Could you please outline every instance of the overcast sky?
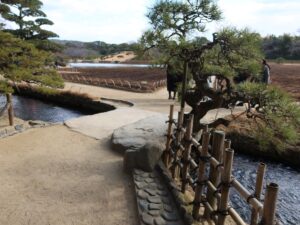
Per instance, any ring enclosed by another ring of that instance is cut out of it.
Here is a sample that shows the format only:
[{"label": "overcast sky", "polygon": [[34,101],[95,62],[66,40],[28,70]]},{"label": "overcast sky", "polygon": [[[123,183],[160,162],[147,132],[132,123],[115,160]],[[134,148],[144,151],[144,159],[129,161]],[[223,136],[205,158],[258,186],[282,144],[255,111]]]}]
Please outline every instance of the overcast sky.
[{"label": "overcast sky", "polygon": [[[118,43],[136,41],[147,28],[148,26],[147,18],[145,16],[148,9],[152,5],[155,0],[80,0],[41,0],[44,4],[43,9],[49,18],[55,23],[50,29],[60,35],[60,39],[87,41],[91,41],[100,40],[109,43]],[[300,29],[300,0],[219,0],[218,3],[223,13],[223,20],[213,25],[209,25],[209,32],[212,32],[219,28],[229,25],[241,28],[247,27],[262,34],[264,36],[270,34],[279,35],[285,33],[295,34],[300,35],[296,31]]]}]

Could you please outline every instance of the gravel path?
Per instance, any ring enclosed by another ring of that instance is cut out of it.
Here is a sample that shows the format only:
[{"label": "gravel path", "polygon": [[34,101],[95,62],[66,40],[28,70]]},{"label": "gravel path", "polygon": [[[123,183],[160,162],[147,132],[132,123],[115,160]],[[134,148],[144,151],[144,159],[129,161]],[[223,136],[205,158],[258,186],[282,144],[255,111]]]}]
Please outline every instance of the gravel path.
[{"label": "gravel path", "polygon": [[17,135],[0,140],[0,176],[1,180],[0,193],[0,224],[15,225],[65,225],[133,225],[137,225],[136,206],[131,179],[122,172],[122,157],[110,151],[108,139],[99,141],[71,131],[64,126],[58,125],[53,127],[33,129]]}]

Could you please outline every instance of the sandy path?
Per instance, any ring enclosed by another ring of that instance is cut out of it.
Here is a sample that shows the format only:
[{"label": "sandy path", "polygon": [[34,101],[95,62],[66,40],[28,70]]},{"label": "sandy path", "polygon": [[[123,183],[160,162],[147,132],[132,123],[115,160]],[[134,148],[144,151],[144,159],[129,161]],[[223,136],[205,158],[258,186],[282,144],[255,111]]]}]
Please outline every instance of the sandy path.
[{"label": "sandy path", "polygon": [[[95,97],[102,97],[115,99],[119,99],[127,101],[134,103],[135,107],[145,110],[168,114],[169,112],[170,105],[173,104],[175,105],[175,111],[176,115],[180,108],[180,104],[178,101],[170,100],[168,98],[168,94],[166,88],[163,88],[153,93],[137,93],[107,88],[80,84],[65,82],[65,89],[68,90],[77,91],[90,94]],[[231,114],[231,111],[227,109],[221,109],[217,110],[212,110],[204,117],[202,122],[206,122],[209,123],[217,119]],[[245,107],[237,107],[234,109],[234,113],[239,113],[245,111]],[[186,104],[185,112],[190,112],[191,108]]]},{"label": "sandy path", "polygon": [[107,139],[103,139],[100,143],[96,140],[74,132],[61,125],[57,125],[52,127],[35,129],[10,137],[0,140],[0,175],[1,179],[0,194],[0,224],[11,225],[22,225],[26,224],[35,225],[103,225],[137,225],[135,202],[132,186],[131,179],[122,172],[122,158],[110,150]]},{"label": "sandy path", "polygon": [[93,96],[98,97],[102,97],[122,100],[129,101],[135,104],[135,107],[146,110],[164,113],[169,113],[169,107],[172,103],[176,105],[176,110],[180,109],[179,108],[179,103],[173,100],[169,100],[167,90],[163,88],[153,93],[137,93],[124,91],[120,90],[101,87],[92,86],[80,84],[65,82],[65,90],[70,90],[78,92],[87,93],[91,94]]}]

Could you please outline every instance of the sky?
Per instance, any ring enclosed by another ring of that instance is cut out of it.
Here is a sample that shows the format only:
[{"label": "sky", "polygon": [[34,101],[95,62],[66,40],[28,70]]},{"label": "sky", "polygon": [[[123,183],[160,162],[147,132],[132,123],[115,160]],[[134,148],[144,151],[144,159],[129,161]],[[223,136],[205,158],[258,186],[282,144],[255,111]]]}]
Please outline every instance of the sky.
[{"label": "sky", "polygon": [[[109,43],[125,43],[137,41],[144,31],[149,28],[148,20],[145,16],[148,10],[156,0],[63,0],[41,0],[44,3],[43,10],[54,23],[49,29],[59,34],[60,38],[66,40],[93,41],[99,40]],[[264,36],[271,34],[280,35],[284,33],[289,33],[295,35],[300,35],[300,0],[218,0],[217,2],[223,14],[223,18],[220,22],[209,25],[207,35],[225,26],[235,26],[239,28],[243,28],[247,27],[254,31],[258,32]]]}]

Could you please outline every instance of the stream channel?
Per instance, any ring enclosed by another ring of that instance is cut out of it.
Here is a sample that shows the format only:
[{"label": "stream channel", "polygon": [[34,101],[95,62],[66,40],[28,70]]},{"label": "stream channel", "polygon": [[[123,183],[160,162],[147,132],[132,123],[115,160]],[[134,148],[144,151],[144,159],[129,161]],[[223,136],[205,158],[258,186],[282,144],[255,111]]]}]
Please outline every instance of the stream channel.
[{"label": "stream channel", "polygon": [[[63,122],[66,120],[86,115],[94,114],[89,111],[81,110],[59,106],[55,104],[45,102],[35,99],[26,97],[18,96],[13,96],[13,104],[14,112],[15,116],[24,120],[38,120],[55,123],[58,122]],[[3,94],[0,97],[0,107],[3,108],[6,103],[6,98]]]},{"label": "stream channel", "polygon": [[[279,191],[277,213],[277,218],[285,225],[300,225],[300,170],[294,169],[279,163],[276,163],[240,154],[235,154],[234,160],[233,173],[236,178],[249,190],[253,191],[256,178],[256,172],[258,164],[262,161],[267,164],[267,169],[265,179],[265,184],[271,182],[279,184]],[[55,104],[43,102],[42,101],[20,96],[14,96],[13,99],[14,111],[16,116],[24,120],[40,120],[50,122],[62,122],[69,119],[92,114],[91,112],[67,108],[55,105]],[[251,214],[251,210],[235,191],[231,191],[231,204],[243,217],[248,223]],[[2,94],[0,97],[0,106],[3,107],[5,105],[6,99]]]}]

